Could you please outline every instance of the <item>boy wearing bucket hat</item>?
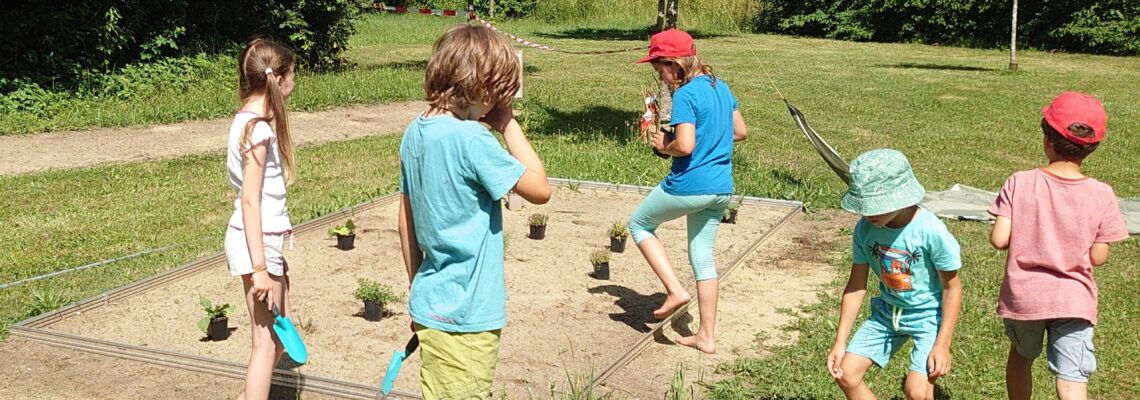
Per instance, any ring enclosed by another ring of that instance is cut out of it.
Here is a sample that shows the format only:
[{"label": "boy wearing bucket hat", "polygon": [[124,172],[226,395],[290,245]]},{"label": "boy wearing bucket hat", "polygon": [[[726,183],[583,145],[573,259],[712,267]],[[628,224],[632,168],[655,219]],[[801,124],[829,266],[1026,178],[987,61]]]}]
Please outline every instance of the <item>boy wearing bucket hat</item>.
[{"label": "boy wearing bucket hat", "polygon": [[1032,391],[1031,367],[1034,359],[1041,354],[1043,337],[1048,333],[1047,359],[1049,368],[1056,376],[1056,389],[1060,399],[1083,399],[1087,397],[1087,380],[1097,367],[1092,339],[1097,317],[1098,293],[1092,269],[1107,262],[1110,243],[1127,239],[1128,232],[1118,207],[1116,195],[1110,186],[1081,174],[1081,162],[1096,149],[1105,136],[1106,114],[1099,100],[1081,93],[1065,92],[1044,108],[1041,126],[1044,132],[1043,150],[1049,161],[1045,167],[1015,173],[1009,176],[989,212],[997,218],[991,234],[991,242],[996,249],[1008,249],[1005,278],[1001,287],[997,309],[1011,342],[1006,371],[1007,391],[1010,399],[1029,399]]},{"label": "boy wearing bucket hat", "polygon": [[[962,300],[962,290],[957,271],[961,265],[959,244],[938,218],[918,205],[926,191],[915,177],[905,156],[896,150],[880,149],[865,153],[854,160],[850,166],[851,182],[840,203],[844,209],[862,216],[853,233],[853,266],[842,299],[839,323],[834,345],[827,357],[827,369],[848,399],[875,399],[862,377],[872,365],[885,366],[896,351],[910,338],[915,341],[903,390],[907,399],[933,399],[935,379],[949,373],[951,361],[950,347]],[[865,296],[867,279],[871,270],[879,278],[881,295],[871,300],[871,314],[855,334],[849,345],[845,344]]]}]

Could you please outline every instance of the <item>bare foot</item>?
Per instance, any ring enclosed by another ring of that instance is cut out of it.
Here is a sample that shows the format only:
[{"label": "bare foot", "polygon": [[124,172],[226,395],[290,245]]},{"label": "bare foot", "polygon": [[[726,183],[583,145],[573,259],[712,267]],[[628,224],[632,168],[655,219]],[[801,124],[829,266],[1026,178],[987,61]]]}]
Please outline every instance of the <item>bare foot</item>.
[{"label": "bare foot", "polygon": [[690,302],[691,298],[687,292],[682,292],[679,294],[667,296],[662,306],[653,312],[654,317],[660,320],[669,317],[674,311]]},{"label": "bare foot", "polygon": [[697,349],[708,354],[714,354],[716,351],[716,346],[715,339],[702,339],[695,335],[688,337],[679,337],[674,341],[678,344]]}]

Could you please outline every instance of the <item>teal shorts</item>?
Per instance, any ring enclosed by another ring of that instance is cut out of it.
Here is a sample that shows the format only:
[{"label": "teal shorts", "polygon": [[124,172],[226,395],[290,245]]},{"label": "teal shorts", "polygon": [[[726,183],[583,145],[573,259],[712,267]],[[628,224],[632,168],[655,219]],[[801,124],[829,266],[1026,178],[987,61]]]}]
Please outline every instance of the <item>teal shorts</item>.
[{"label": "teal shorts", "polygon": [[847,347],[847,352],[868,358],[881,368],[885,367],[893,355],[910,339],[914,339],[914,347],[911,353],[909,369],[927,376],[928,358],[937,337],[941,319],[941,308],[936,308],[917,310],[906,310],[895,307],[877,297],[871,300],[872,313],[870,318],[862,324]]}]

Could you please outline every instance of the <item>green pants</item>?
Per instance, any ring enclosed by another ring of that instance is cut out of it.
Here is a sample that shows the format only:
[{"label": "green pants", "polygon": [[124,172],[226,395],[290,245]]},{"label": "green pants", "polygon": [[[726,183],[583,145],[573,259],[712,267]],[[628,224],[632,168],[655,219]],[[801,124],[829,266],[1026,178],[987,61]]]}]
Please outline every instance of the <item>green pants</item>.
[{"label": "green pants", "polygon": [[420,341],[422,363],[420,373],[423,399],[490,399],[492,385],[499,347],[501,330],[470,333],[446,332],[414,324],[415,329]]}]

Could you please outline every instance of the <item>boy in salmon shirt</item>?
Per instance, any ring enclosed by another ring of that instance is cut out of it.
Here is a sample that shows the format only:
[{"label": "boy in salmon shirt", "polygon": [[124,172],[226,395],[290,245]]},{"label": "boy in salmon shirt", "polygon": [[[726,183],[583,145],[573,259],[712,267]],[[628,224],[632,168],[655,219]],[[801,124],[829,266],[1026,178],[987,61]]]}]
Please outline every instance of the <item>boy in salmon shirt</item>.
[{"label": "boy in salmon shirt", "polygon": [[1008,249],[1008,257],[997,309],[1011,342],[1006,371],[1007,392],[1010,399],[1030,399],[1032,392],[1031,367],[1034,359],[1041,354],[1043,337],[1048,332],[1047,356],[1049,368],[1055,375],[1058,397],[1063,400],[1086,399],[1088,377],[1097,369],[1092,336],[1097,320],[1098,293],[1092,269],[1107,262],[1110,243],[1127,239],[1128,232],[1118,207],[1116,195],[1110,186],[1082,174],[1081,162],[1096,149],[1106,134],[1106,114],[1099,100],[1081,93],[1065,92],[1043,109],[1044,152],[1050,162],[1047,166],[1015,173],[1007,179],[994,203],[988,211],[997,218],[991,234],[991,242],[996,249]]}]

